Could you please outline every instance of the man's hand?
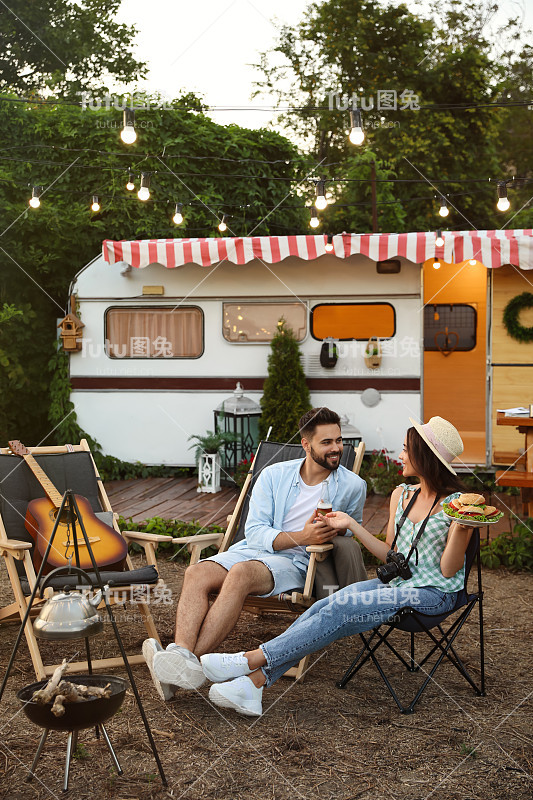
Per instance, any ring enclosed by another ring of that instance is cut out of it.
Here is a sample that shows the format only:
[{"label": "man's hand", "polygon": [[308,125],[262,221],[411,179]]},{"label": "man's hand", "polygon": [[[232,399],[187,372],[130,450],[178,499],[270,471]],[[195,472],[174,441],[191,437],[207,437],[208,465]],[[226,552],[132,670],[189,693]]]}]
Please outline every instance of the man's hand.
[{"label": "man's hand", "polygon": [[330,541],[338,535],[338,531],[330,526],[323,515],[314,512],[306,523],[299,537],[299,543],[303,545],[318,544],[323,544]]}]

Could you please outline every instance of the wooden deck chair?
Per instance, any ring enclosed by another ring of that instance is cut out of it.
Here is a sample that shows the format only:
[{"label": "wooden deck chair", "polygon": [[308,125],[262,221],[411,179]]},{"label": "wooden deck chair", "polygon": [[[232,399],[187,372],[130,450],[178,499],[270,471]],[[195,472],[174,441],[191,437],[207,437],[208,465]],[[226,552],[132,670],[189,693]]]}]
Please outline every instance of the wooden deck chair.
[{"label": "wooden deck chair", "polygon": [[[36,583],[36,571],[32,559],[33,540],[25,527],[25,515],[28,504],[32,499],[45,496],[45,492],[24,461],[11,453],[7,448],[0,448],[0,553],[4,558],[15,601],[0,609],[0,624],[16,621],[21,622],[27,610],[29,597]],[[86,440],[82,440],[79,445],[28,448],[57,490],[62,493],[68,488],[87,499],[96,515],[120,533],[117,521],[118,515],[114,514]],[[128,543],[134,541],[143,548],[147,566],[135,569],[128,555],[124,571],[113,575],[114,586],[109,590],[109,600],[113,603],[123,603],[134,594],[136,606],[140,611],[148,637],[159,638],[149,607],[149,592],[161,592],[164,585],[158,578],[155,552],[159,542],[168,541],[168,537],[146,533],[130,531],[121,534]],[[24,631],[37,679],[41,680],[52,673],[58,664],[44,666],[39,646],[29,619]],[[122,665],[124,660],[119,656],[92,660],[93,669],[109,668]],[[70,582],[77,586],[79,578],[59,576],[52,579],[52,588],[61,589]],[[86,672],[89,666],[85,660],[69,664],[72,672]],[[141,654],[127,657],[131,664],[145,663]],[[36,596],[31,609],[36,615],[43,601]],[[103,580],[110,575],[101,570]]]},{"label": "wooden deck chair", "polygon": [[[300,444],[282,444],[270,441],[261,441],[232,515],[228,519],[228,526],[225,533],[205,534],[173,539],[174,543],[180,545],[185,544],[191,555],[190,563],[195,565],[200,559],[202,550],[213,545],[219,548],[220,553],[224,552],[233,544],[243,539],[251,492],[262,469],[270,464],[304,457],[305,453]],[[306,549],[310,554],[310,558],[303,590],[266,598],[249,595],[242,609],[257,614],[274,613],[302,613],[315,602],[313,592],[318,562],[326,558],[333,545],[308,545]],[[350,445],[344,446],[341,464],[355,473],[359,473],[365,450],[365,445],[362,441],[355,449]],[[307,655],[298,664],[287,671],[284,675],[300,680],[304,673],[309,659]]]}]

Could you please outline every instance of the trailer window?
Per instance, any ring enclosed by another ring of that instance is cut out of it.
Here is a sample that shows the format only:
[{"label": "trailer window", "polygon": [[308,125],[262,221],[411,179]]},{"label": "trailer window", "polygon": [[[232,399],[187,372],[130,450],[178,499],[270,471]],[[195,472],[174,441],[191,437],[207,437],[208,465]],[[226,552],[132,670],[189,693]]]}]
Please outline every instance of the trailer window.
[{"label": "trailer window", "polygon": [[305,303],[262,303],[242,302],[240,303],[223,303],[223,336],[227,341],[235,343],[266,342],[271,341],[277,330],[280,319],[284,319],[287,327],[292,329],[297,340],[302,341],[306,335],[307,327],[307,309]]},{"label": "trailer window", "polygon": [[203,312],[198,307],[159,307],[111,308],[106,313],[106,353],[111,358],[198,358],[203,353]]},{"label": "trailer window", "polygon": [[367,340],[371,337],[389,338],[395,335],[395,309],[390,303],[351,303],[349,304],[321,304],[314,307],[311,312],[311,332],[314,339],[323,340],[330,337],[339,340]]},{"label": "trailer window", "polygon": [[475,307],[467,304],[427,304],[424,309],[424,351],[470,351],[476,346],[476,336],[477,314]]}]

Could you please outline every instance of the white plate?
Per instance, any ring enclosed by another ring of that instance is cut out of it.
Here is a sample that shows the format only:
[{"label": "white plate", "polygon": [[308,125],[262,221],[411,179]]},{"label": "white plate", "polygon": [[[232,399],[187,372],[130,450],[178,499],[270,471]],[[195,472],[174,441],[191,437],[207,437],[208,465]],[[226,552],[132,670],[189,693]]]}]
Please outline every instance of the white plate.
[{"label": "white plate", "polygon": [[478,528],[494,524],[500,521],[504,517],[502,516],[497,518],[493,520],[480,521],[466,518],[462,519],[450,515],[443,511],[446,517],[450,520],[461,524],[469,527]]}]

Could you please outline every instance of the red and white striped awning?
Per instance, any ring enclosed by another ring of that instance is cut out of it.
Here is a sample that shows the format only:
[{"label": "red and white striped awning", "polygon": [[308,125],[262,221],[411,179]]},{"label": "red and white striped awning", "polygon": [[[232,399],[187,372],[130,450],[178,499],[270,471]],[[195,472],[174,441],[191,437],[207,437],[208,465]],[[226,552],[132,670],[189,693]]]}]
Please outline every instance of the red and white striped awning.
[{"label": "red and white striped awning", "polygon": [[[443,232],[444,246],[436,247],[436,232],[361,234],[341,234],[333,236],[334,254],[342,259],[360,253],[375,261],[401,257],[415,263],[421,263],[430,258],[436,257],[448,263],[458,263],[467,259],[476,259],[489,268],[496,268],[509,263],[526,270],[533,269],[533,229],[517,230],[459,231]],[[136,268],[143,268],[156,262],[167,268],[175,268],[191,262],[206,267],[225,261],[242,265],[254,259],[258,259],[270,264],[279,262],[290,256],[309,261],[326,254],[327,235],[295,235],[289,236],[182,239],[162,239],[131,241],[104,240],[103,245],[103,257],[110,264],[124,262]]]}]

